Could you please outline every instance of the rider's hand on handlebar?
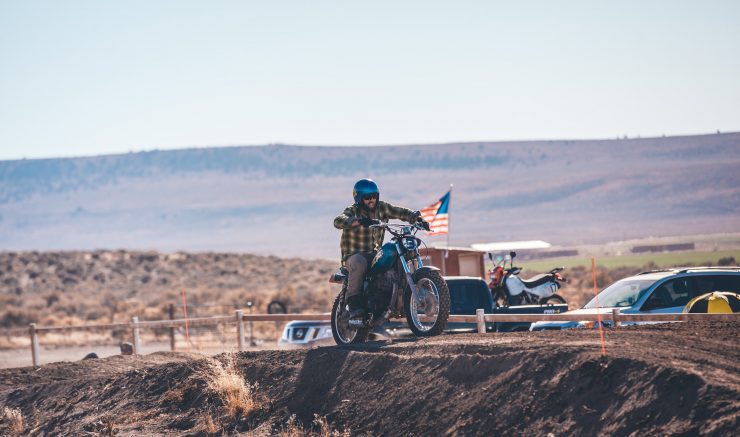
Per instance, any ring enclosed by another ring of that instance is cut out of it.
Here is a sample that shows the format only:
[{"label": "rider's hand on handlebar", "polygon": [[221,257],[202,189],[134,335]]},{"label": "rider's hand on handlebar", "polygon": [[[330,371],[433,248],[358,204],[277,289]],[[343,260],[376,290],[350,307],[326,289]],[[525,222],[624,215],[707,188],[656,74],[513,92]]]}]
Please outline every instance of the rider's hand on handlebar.
[{"label": "rider's hand on handlebar", "polygon": [[355,216],[350,216],[352,217],[348,217],[345,221],[345,225],[348,227],[353,228],[360,226],[360,221],[359,217]]},{"label": "rider's hand on handlebar", "polygon": [[361,217],[360,220],[360,224],[365,227],[368,227],[372,225],[376,225],[382,223],[378,220],[376,220],[365,217]]},{"label": "rider's hand on handlebar", "polygon": [[422,215],[420,211],[415,211],[413,214],[412,219],[413,217],[413,222],[419,224],[424,230],[429,231],[430,227],[429,223],[422,218]]}]

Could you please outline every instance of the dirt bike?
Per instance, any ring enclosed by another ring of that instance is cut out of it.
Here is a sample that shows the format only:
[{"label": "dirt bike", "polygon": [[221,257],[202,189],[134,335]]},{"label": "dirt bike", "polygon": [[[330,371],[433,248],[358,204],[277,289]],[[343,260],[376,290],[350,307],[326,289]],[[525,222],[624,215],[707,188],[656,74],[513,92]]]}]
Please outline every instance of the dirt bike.
[{"label": "dirt bike", "polygon": [[450,309],[450,295],[448,287],[438,268],[424,265],[419,254],[420,239],[416,235],[417,231],[424,228],[421,223],[406,225],[379,223],[368,227],[387,230],[392,236],[391,241],[385,244],[376,252],[366,275],[361,296],[366,310],[364,319],[350,319],[346,300],[348,271],[343,267],[331,276],[330,282],[342,284],[342,288],[334,302],[331,314],[331,325],[333,337],[338,345],[365,342],[373,329],[379,327],[389,319],[405,317],[409,327],[416,336],[432,336],[440,334],[446,327]]},{"label": "dirt bike", "polygon": [[[545,274],[541,274],[525,280],[518,276],[522,268],[513,266],[513,260],[517,254],[512,251],[508,256],[499,260],[489,272],[490,281],[489,285],[494,301],[499,306],[508,306],[533,304],[537,305],[552,304],[562,304],[567,302],[559,295],[555,293],[561,287],[560,282],[567,281],[560,273],[565,267],[557,267]],[[510,269],[505,269],[506,260],[510,260]],[[489,252],[489,259],[493,262],[493,255]]]}]

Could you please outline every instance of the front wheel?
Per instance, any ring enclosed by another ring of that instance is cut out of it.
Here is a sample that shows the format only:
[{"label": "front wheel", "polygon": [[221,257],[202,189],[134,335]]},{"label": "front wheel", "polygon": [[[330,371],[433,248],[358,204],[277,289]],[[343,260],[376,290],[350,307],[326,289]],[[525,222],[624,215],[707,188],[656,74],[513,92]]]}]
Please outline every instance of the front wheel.
[{"label": "front wheel", "polygon": [[560,304],[565,304],[566,302],[564,298],[557,294],[554,294],[550,296],[545,298],[540,299],[539,302],[540,305],[546,305],[551,304],[555,305]]},{"label": "front wheel", "polygon": [[417,336],[432,336],[440,334],[446,328],[450,309],[450,294],[448,286],[438,270],[423,270],[418,273],[418,278],[415,284],[416,292],[412,293],[410,287],[406,287],[404,294],[404,309],[407,322],[413,333]]},{"label": "front wheel", "polygon": [[362,343],[366,341],[370,330],[369,328],[353,328],[349,326],[349,313],[346,308],[344,296],[345,290],[339,293],[334,302],[331,313],[331,328],[334,339],[337,345],[344,345]]},{"label": "front wheel", "polygon": [[494,303],[497,307],[508,307],[509,305],[508,299],[506,297],[506,292],[500,286],[499,288],[495,288],[492,292]]}]

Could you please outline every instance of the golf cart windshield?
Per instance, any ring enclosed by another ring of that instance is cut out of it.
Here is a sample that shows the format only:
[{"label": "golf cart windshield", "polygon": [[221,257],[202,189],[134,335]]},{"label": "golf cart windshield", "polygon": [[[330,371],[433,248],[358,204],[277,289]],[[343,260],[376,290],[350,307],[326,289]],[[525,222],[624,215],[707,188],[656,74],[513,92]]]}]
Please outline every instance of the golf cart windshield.
[{"label": "golf cart windshield", "polygon": [[[616,282],[605,289],[598,294],[598,307],[628,307],[634,305],[644,294],[649,287],[656,282],[655,279],[625,279]],[[595,297],[584,306],[584,308],[597,308],[597,298]]]}]

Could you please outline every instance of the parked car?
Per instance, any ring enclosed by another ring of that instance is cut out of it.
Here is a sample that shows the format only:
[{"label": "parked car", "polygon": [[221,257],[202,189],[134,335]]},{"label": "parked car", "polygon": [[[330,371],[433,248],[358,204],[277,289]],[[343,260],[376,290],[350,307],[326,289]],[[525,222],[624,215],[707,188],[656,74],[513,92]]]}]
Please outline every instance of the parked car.
[{"label": "parked car", "polygon": [[[503,307],[496,306],[487,283],[481,277],[449,276],[445,278],[450,290],[451,304],[450,315],[475,315],[477,309],[484,309],[486,314],[554,314],[567,311],[567,304],[549,305],[527,305]],[[330,321],[291,321],[285,327],[278,343],[279,348],[311,347],[335,344],[332,337]],[[412,334],[404,321],[389,321],[371,334],[376,339],[387,337],[399,337]],[[487,331],[509,332],[514,331],[527,331],[530,326],[530,322],[515,322],[497,323],[487,322]],[[475,331],[477,327],[475,323],[457,323],[449,322],[445,332]]]},{"label": "parked car", "polygon": [[[285,326],[281,337],[278,341],[278,348],[282,349],[303,348],[331,345],[336,345],[331,330],[331,321],[327,320],[315,320],[313,321],[291,321]],[[398,336],[404,333],[396,331],[405,329],[409,334],[411,333],[404,322],[387,322],[387,323],[371,332],[369,338],[375,340],[391,337]]]},{"label": "parked car", "polygon": [[[681,313],[689,301],[693,298],[712,291],[721,291],[740,292],[740,267],[692,267],[690,268],[676,268],[650,271],[619,280],[607,287],[580,309],[568,312],[568,314],[595,314],[600,313],[609,315],[615,307],[622,314]],[[590,328],[596,324],[592,321],[584,321],[548,322],[543,321],[532,324],[530,331],[557,330],[573,328]],[[611,320],[604,320],[604,326],[610,326]]]},{"label": "parked car", "polygon": [[331,322],[327,320],[326,321],[317,320],[313,321],[291,321],[284,327],[282,335],[278,342],[278,347],[282,349],[292,348],[311,347],[322,345],[333,345],[334,341],[331,330]]}]

